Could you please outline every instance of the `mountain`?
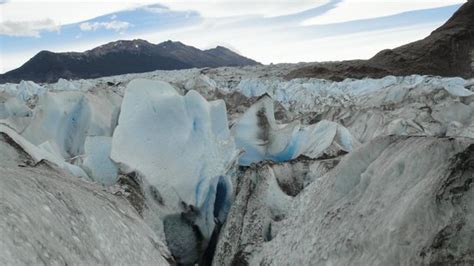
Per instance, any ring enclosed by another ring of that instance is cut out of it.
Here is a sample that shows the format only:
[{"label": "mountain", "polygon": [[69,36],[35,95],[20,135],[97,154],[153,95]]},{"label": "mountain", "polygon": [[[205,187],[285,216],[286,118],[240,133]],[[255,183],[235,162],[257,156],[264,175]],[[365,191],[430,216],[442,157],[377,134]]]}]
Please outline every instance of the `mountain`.
[{"label": "mountain", "polygon": [[297,69],[289,74],[286,78],[307,77],[312,77],[339,80],[346,78],[362,78],[366,77],[379,78],[388,75],[396,75],[398,76],[416,74],[447,76],[458,76],[466,78],[470,78],[474,76],[474,0],[469,0],[443,25],[434,31],[427,38],[393,49],[387,49],[381,51],[369,60],[356,60],[336,62],[321,63],[317,63]]},{"label": "mountain", "polygon": [[41,51],[19,68],[0,75],[0,83],[13,82],[19,82],[23,80],[31,80],[37,82],[56,82],[59,78],[72,79],[91,78],[130,73],[139,73],[157,70],[171,70],[192,68],[254,65],[258,62],[242,56],[222,46],[203,51],[191,46],[186,45],[180,42],[167,41],[159,44],[154,44],[138,39],[129,41],[123,40],[109,43],[81,53],[74,52],[58,53],[47,51]]}]

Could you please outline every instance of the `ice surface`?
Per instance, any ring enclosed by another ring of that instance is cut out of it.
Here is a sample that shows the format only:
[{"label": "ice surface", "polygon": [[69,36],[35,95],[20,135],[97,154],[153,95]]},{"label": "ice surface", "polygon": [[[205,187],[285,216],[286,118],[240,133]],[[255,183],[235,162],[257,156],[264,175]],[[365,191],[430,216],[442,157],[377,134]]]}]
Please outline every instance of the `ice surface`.
[{"label": "ice surface", "polygon": [[31,123],[22,134],[35,145],[39,145],[47,141],[57,146],[61,155],[65,158],[75,157],[84,153],[84,143],[87,136],[111,136],[117,111],[116,103],[110,100],[104,95],[86,94],[81,92],[69,91],[62,92],[48,92],[39,97],[37,107],[35,108],[33,121]]},{"label": "ice surface", "polygon": [[[172,259],[163,239],[160,239],[125,200],[105,191],[95,184],[83,182],[75,177],[47,162],[42,162],[35,165],[25,165],[25,161],[32,159],[22,149],[29,153],[28,147],[21,141],[17,142],[0,133],[0,196],[2,207],[0,211],[0,265],[168,265]],[[20,149],[16,144],[21,145]]]},{"label": "ice surface", "polygon": [[11,128],[4,125],[0,124],[0,132],[5,134],[15,141],[25,152],[31,156],[35,164],[43,160],[46,160],[55,164],[59,167],[63,169],[67,172],[75,176],[79,177],[88,178],[87,174],[79,167],[65,162],[63,158],[51,152],[51,150],[43,149],[34,145],[26,139]]},{"label": "ice surface", "polygon": [[[374,264],[393,265],[397,264],[416,265],[443,262],[447,264],[457,261],[468,262],[472,260],[473,199],[474,195],[472,190],[456,190],[472,177],[473,140],[460,138],[456,139],[425,137],[398,137],[392,136],[377,139],[349,154],[331,171],[320,178],[320,182],[311,184],[298,197],[294,199],[290,208],[294,210],[284,221],[279,222],[278,231],[269,242],[263,243],[263,249],[254,249],[253,254],[247,256],[249,265],[328,265],[363,265]],[[439,237],[447,235],[444,239],[440,245]]]},{"label": "ice surface", "polygon": [[[130,82],[126,90],[117,127],[113,135],[111,157],[116,162],[122,165],[129,171],[137,171],[145,177],[149,185],[157,188],[166,203],[172,206],[180,206],[181,201],[199,209],[201,213],[198,223],[204,236],[210,238],[214,225],[214,203],[219,182],[225,186],[226,191],[232,191],[226,172],[235,155],[234,143],[230,137],[226,115],[224,101],[208,102],[195,91],[190,91],[184,96],[179,95],[175,89],[166,82],[138,79]],[[222,200],[228,204],[228,193]]]},{"label": "ice surface", "polygon": [[18,86],[17,89],[17,98],[22,100],[23,101],[27,101],[36,96],[39,96],[43,94],[46,90],[41,86],[31,81],[21,81]]},{"label": "ice surface", "polygon": [[294,121],[288,124],[278,124],[274,118],[273,100],[268,96],[263,96],[258,102],[251,106],[233,126],[232,131],[238,148],[244,151],[238,162],[242,165],[247,165],[266,160],[281,162],[290,160],[302,155],[312,158],[318,158],[326,152],[334,156],[333,151],[328,151],[329,148],[336,149],[336,152],[340,151],[349,152],[360,143],[351,135],[349,131],[342,126],[334,122],[323,120],[316,124],[307,126],[302,126],[298,121]]},{"label": "ice surface", "polygon": [[14,97],[10,98],[4,103],[4,107],[6,112],[6,116],[9,117],[27,117],[32,116],[32,112],[25,103],[24,101],[16,97],[12,98]]},{"label": "ice surface", "polygon": [[90,178],[102,184],[107,185],[111,185],[115,183],[117,179],[118,175],[118,169],[116,165],[110,158],[110,154],[112,141],[111,137],[101,136],[88,136],[85,142],[85,155],[83,164],[83,168],[88,172]]},{"label": "ice surface", "polygon": [[[287,261],[291,263],[308,257],[314,245],[321,251],[316,258],[329,258],[330,262],[341,262],[331,254],[341,252],[340,242],[351,252],[351,242],[358,238],[348,229],[345,239],[333,237],[340,229],[325,231],[319,227],[330,219],[330,225],[359,199],[363,202],[357,210],[369,215],[382,203],[388,206],[393,202],[384,200],[394,195],[381,193],[395,191],[391,184],[408,177],[403,172],[422,173],[428,164],[420,162],[436,161],[436,169],[447,159],[437,159],[429,152],[450,154],[459,148],[449,146],[446,138],[426,138],[430,136],[473,139],[474,135],[474,80],[425,76],[387,77],[379,79],[346,80],[339,82],[315,79],[282,79],[296,65],[272,65],[233,68],[197,69],[130,74],[89,80],[60,80],[56,83],[39,85],[31,82],[16,84],[0,84],[0,131],[11,137],[32,159],[18,165],[41,165],[42,160],[49,161],[63,171],[108,185],[113,184],[118,174],[144,181],[138,189],[144,202],[137,209],[156,234],[168,243],[177,256],[184,255],[182,262],[194,262],[207,245],[214,227],[225,221],[233,194],[232,183],[240,187],[227,230],[223,227],[226,245],[217,248],[232,259],[255,255],[263,243],[286,234],[302,238],[317,232],[303,246],[286,240],[264,247],[263,262]],[[388,147],[373,139],[388,135],[411,136],[403,149]],[[253,173],[230,180],[237,150],[244,150],[239,164],[261,163],[244,168]],[[422,179],[416,184],[409,180],[404,186],[416,192],[419,186],[424,190],[415,197],[398,197],[401,201],[415,202],[431,188]],[[299,192],[324,187],[312,195],[323,195],[299,204]],[[316,216],[310,215],[315,209],[325,216],[316,226],[306,226]],[[294,224],[279,221],[293,215],[306,218],[293,220],[301,229],[289,230]],[[351,161],[330,171],[329,180],[323,175],[340,160],[349,157]],[[281,252],[290,246],[289,256],[276,256],[270,251]],[[334,209],[318,206],[329,201],[336,204]],[[362,219],[355,213],[349,220],[353,223]],[[125,185],[120,184],[106,189],[124,189]],[[377,254],[371,249],[356,254]],[[425,208],[416,208],[415,214],[424,213]],[[371,167],[366,168],[374,158],[379,161]],[[325,251],[333,239],[335,248]],[[37,174],[35,166],[25,169]],[[372,193],[365,193],[364,189],[372,186]],[[407,210],[410,206],[401,204],[400,210]],[[406,254],[405,250],[395,249],[398,254]],[[368,144],[364,153],[358,147]],[[407,217],[398,211],[395,217]],[[319,245],[318,239],[330,242]],[[348,205],[337,205],[339,199]],[[228,116],[233,130],[228,129]],[[385,213],[386,217],[394,217],[392,213]],[[387,212],[393,208],[379,208]],[[362,242],[371,243],[373,237]],[[417,237],[421,231],[411,233]],[[390,254],[384,250],[378,254]],[[389,225],[396,223],[390,218]],[[350,195],[359,195],[347,200]]]}]

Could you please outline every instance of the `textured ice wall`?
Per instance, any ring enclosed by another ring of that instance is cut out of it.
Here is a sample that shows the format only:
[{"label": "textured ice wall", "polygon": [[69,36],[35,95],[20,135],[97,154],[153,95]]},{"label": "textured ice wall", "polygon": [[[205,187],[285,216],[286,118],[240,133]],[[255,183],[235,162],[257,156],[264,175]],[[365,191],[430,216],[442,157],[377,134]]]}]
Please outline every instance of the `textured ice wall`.
[{"label": "textured ice wall", "polygon": [[254,253],[254,260],[249,262],[250,265],[429,265],[471,265],[474,260],[474,242],[473,237],[474,213],[474,191],[471,184],[474,171],[474,140],[467,138],[448,138],[393,136],[384,136],[372,141],[344,157],[335,168],[310,185],[292,202],[291,213],[286,219],[278,223],[279,231],[272,235],[271,241],[263,244],[263,249]]},{"label": "textured ice wall", "polygon": [[[214,218],[221,216],[220,211],[229,207],[232,190],[231,183],[227,174],[228,168],[233,162],[235,155],[235,147],[228,128],[225,105],[223,101],[208,102],[195,91],[190,91],[184,96],[179,95],[173,87],[164,82],[139,79],[129,83],[123,101],[118,124],[113,135],[111,157],[114,161],[120,164],[125,171],[136,171],[143,175],[148,185],[153,187],[160,196],[167,207],[178,213],[182,211],[182,204],[190,205],[199,210],[199,214],[195,221],[205,238],[210,238],[215,224]],[[216,195],[224,191],[224,195],[219,200],[219,205],[215,205]],[[221,209],[214,211],[214,206]]]},{"label": "textured ice wall", "polygon": [[331,156],[336,155],[341,152],[350,152],[360,144],[350,133],[347,129],[337,123],[323,120],[316,124],[307,126],[303,126],[296,120],[287,124],[278,124],[274,117],[273,100],[268,96],[263,96],[260,100],[250,107],[237,121],[232,128],[232,132],[235,139],[237,148],[243,150],[243,153],[239,160],[240,165],[248,165],[266,160],[281,162],[290,160],[302,155],[312,158],[318,158],[325,154]]},{"label": "textured ice wall", "polygon": [[91,136],[86,139],[84,144],[84,148],[85,152],[84,160],[82,166],[91,178],[98,182],[107,186],[115,184],[117,180],[118,176],[118,169],[115,163],[110,159],[111,143],[111,137],[101,136]]}]

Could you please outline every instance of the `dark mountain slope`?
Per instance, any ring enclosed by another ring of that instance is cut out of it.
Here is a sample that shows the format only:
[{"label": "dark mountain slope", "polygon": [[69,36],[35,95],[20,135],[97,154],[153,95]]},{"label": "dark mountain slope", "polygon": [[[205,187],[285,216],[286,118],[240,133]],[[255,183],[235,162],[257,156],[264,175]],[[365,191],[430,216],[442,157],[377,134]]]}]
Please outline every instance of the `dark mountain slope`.
[{"label": "dark mountain slope", "polygon": [[389,49],[381,51],[369,60],[358,60],[335,62],[319,63],[298,69],[289,74],[287,78],[306,77],[313,77],[340,80],[346,78],[359,78],[370,77],[377,78],[388,75],[403,75],[420,74],[446,76],[458,76],[466,78],[470,78],[474,76],[474,0],[469,0],[443,25],[434,31],[427,38],[393,49]]},{"label": "dark mountain slope", "polygon": [[[156,45],[143,40],[134,40],[132,41],[118,41],[106,44],[82,53],[55,53],[47,51],[40,52],[19,68],[6,73],[0,76],[0,83],[11,82],[19,82],[23,80],[32,80],[36,82],[54,82],[61,78],[71,79],[90,78],[130,73],[137,73],[158,70],[169,70],[199,67],[209,67],[232,66],[254,65],[259,63],[239,55],[223,47],[218,47],[214,49],[203,51],[191,46],[187,46],[179,42],[169,41]],[[223,51],[216,54],[215,50]]]}]

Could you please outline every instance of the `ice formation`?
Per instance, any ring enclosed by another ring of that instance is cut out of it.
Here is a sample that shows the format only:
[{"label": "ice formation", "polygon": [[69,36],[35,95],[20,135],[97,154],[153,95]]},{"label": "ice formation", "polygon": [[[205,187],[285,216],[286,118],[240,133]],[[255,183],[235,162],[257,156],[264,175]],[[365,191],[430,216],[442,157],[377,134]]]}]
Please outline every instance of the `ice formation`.
[{"label": "ice formation", "polygon": [[40,145],[45,142],[50,142],[53,146],[57,148],[58,153],[65,158],[70,158],[84,153],[84,143],[87,136],[111,136],[113,123],[115,116],[114,109],[116,103],[110,102],[107,97],[100,97],[96,95],[73,91],[65,91],[63,92],[49,92],[39,97],[38,104],[35,110],[33,120],[22,134],[35,145]]},{"label": "ice formation", "polygon": [[112,141],[111,137],[101,136],[90,136],[85,139],[84,148],[85,152],[84,157],[83,167],[88,174],[90,178],[94,180],[107,186],[115,184],[117,180],[118,174],[118,169],[116,165],[110,158],[110,156]]},{"label": "ice formation", "polygon": [[228,171],[235,157],[235,147],[228,128],[225,105],[223,101],[208,102],[195,91],[190,91],[184,96],[179,95],[175,89],[166,82],[138,79],[130,82],[126,90],[117,127],[113,135],[111,157],[114,161],[122,165],[125,171],[136,171],[143,175],[149,185],[155,187],[167,205],[179,212],[182,202],[199,210],[200,214],[196,222],[205,238],[210,238],[214,227],[215,219],[224,216],[219,212],[229,208],[232,189]]},{"label": "ice formation", "polygon": [[[59,81],[54,84],[36,84],[32,82],[0,85],[0,133],[7,136],[30,157],[4,162],[34,173],[43,174],[42,162],[47,161],[58,172],[71,174],[108,186],[99,188],[126,197],[157,236],[166,243],[178,263],[196,263],[209,246],[217,245],[214,263],[229,264],[234,260],[261,263],[280,261],[291,262],[310,259],[315,244],[331,262],[345,262],[332,255],[341,242],[348,243],[348,254],[353,254],[350,243],[368,243],[373,240],[350,235],[350,240],[332,237],[342,229],[335,227],[318,227],[331,217],[348,219],[353,227],[343,224],[337,225],[362,231],[366,224],[383,234],[387,228],[373,226],[357,213],[365,210],[368,216],[379,203],[405,210],[415,206],[412,213],[429,218],[429,213],[439,207],[431,205],[438,192],[422,180],[413,186],[413,179],[428,172],[427,167],[441,167],[445,173],[434,181],[441,188],[445,184],[461,184],[452,190],[455,198],[462,194],[468,203],[473,195],[465,192],[460,180],[452,182],[448,170],[459,169],[455,176],[471,172],[468,162],[473,150],[467,148],[474,137],[474,80],[425,76],[387,77],[380,79],[346,80],[337,82],[315,79],[282,79],[295,65],[274,65],[236,68],[198,69],[130,74],[91,80]],[[399,246],[376,253],[378,246],[364,246],[364,253],[391,263],[391,259],[377,254],[406,254]],[[395,213],[401,223],[393,222],[393,208],[380,208],[385,212],[382,218],[403,229],[405,223],[413,222],[409,213]],[[423,194],[427,198],[402,194],[400,203],[384,199],[394,196],[382,193],[396,191],[404,194],[406,186]],[[423,250],[432,261],[443,254],[424,246]],[[436,239],[435,229],[423,234],[424,240]],[[343,211],[361,202],[350,217]],[[318,218],[322,223],[308,227],[307,222]],[[286,257],[281,246],[290,246],[299,251],[289,249]],[[455,222],[437,225],[457,228]],[[234,168],[235,160],[247,167]],[[300,243],[296,242],[304,236],[313,236]],[[354,258],[365,261],[356,251]],[[419,262],[413,254],[410,261]],[[452,238],[464,241],[460,235]],[[408,243],[420,243],[411,238]],[[442,228],[438,235],[445,236]]]},{"label": "ice formation", "polygon": [[125,200],[112,194],[93,184],[84,182],[55,166],[48,158],[34,165],[26,165],[25,161],[38,160],[37,153],[18,135],[11,134],[12,132],[4,133],[0,125],[0,196],[1,200],[0,217],[0,265],[108,265],[167,265],[172,261],[172,257],[163,240],[158,237],[131,206]]},{"label": "ice formation", "polygon": [[[248,264],[253,265],[295,264],[300,265],[357,265],[380,264],[387,265],[404,264],[408,265],[443,264],[468,264],[473,258],[473,203],[474,191],[464,186],[473,177],[474,141],[468,138],[459,138],[455,139],[426,137],[385,136],[376,139],[344,157],[336,167],[321,177],[319,182],[309,185],[291,204],[291,212],[284,221],[272,223],[273,232],[270,241],[259,243],[262,248],[257,249],[255,245],[247,250]],[[238,238],[245,239],[246,231]]]},{"label": "ice formation", "polygon": [[83,170],[83,169],[77,166],[64,161],[64,159],[56,154],[51,152],[48,150],[34,145],[10,127],[0,124],[0,133],[6,134],[9,137],[28,154],[30,155],[33,161],[33,164],[39,163],[40,161],[45,160],[51,162],[56,165],[60,168],[73,175],[78,177],[87,178],[87,174]]},{"label": "ice formation", "polygon": [[359,145],[359,143],[346,128],[334,122],[323,120],[316,124],[307,126],[302,126],[297,120],[287,124],[278,124],[274,116],[273,100],[268,96],[263,96],[258,102],[251,106],[233,126],[232,131],[238,148],[244,151],[239,160],[240,165],[248,165],[262,161],[269,160],[279,162],[288,161],[302,155],[312,158],[317,158],[321,156],[325,153],[328,155],[334,155],[341,151],[345,152],[349,152]]}]

